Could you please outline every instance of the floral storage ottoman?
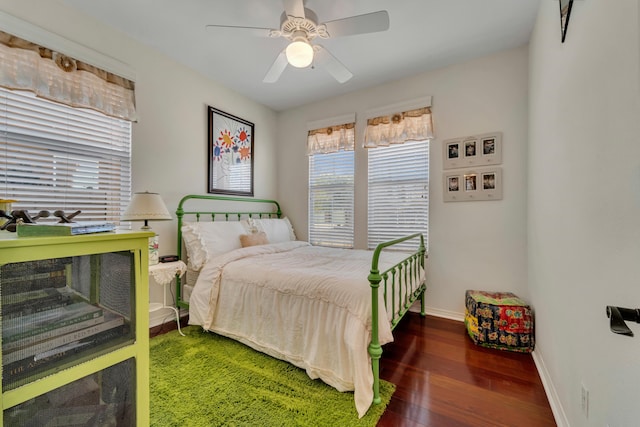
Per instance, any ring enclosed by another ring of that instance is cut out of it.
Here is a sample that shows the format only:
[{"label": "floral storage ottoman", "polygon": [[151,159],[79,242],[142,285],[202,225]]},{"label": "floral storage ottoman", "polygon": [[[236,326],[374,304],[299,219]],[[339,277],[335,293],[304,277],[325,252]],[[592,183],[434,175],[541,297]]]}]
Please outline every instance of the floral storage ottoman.
[{"label": "floral storage ottoman", "polygon": [[468,333],[475,344],[486,347],[512,351],[530,353],[534,348],[534,326],[532,309],[525,302],[512,293],[502,292],[490,292],[475,290],[467,290],[465,294],[465,325]]}]

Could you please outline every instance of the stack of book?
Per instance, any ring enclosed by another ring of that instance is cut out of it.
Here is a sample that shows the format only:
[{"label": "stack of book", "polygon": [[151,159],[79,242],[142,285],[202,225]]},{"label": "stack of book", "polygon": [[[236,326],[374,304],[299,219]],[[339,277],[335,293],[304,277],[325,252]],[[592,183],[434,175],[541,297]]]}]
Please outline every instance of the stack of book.
[{"label": "stack of book", "polygon": [[[81,295],[66,285],[66,272],[70,271],[62,261],[46,260],[15,264],[7,264],[0,269],[0,277],[2,281],[1,311],[2,319],[2,380],[3,388],[12,388],[20,385],[23,379],[39,375],[62,364],[64,359],[100,345],[128,335],[128,327],[123,316],[114,313],[100,306],[91,304]],[[20,277],[16,273],[28,269],[28,273]],[[9,292],[5,293],[5,282],[7,282]],[[65,285],[57,287],[51,286],[61,283]],[[59,275],[65,280],[56,281]],[[62,264],[64,270],[58,270]],[[48,273],[50,280],[45,280]]]},{"label": "stack of book", "polygon": [[72,258],[66,257],[64,258],[57,258],[27,262],[5,264],[0,267],[0,276],[2,287],[2,295],[17,294],[47,288],[59,288],[67,286],[67,269],[71,269]]},{"label": "stack of book", "polygon": [[29,315],[63,306],[69,304],[74,294],[68,287],[54,288],[47,287],[40,290],[36,290],[6,295],[2,295],[2,316],[3,322],[16,318],[20,318]]},{"label": "stack of book", "polygon": [[115,231],[115,223],[100,221],[85,221],[83,222],[59,223],[19,223],[17,226],[17,237],[37,237],[60,236],[69,236]]}]

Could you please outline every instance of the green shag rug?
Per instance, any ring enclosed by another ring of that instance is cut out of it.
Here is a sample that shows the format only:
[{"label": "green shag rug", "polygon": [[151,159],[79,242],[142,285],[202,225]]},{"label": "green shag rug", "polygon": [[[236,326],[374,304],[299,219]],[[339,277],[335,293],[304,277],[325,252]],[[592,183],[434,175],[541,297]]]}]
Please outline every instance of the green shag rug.
[{"label": "green shag rug", "polygon": [[150,339],[150,392],[151,426],[209,427],[214,426],[375,426],[387,405],[395,389],[394,385],[385,381],[380,381],[381,404],[372,406],[363,418],[358,419],[352,392],[341,393],[319,380],[311,380],[302,369],[258,352],[236,341],[211,333],[204,333],[200,327],[191,326],[182,329],[187,337],[182,337],[175,331]]}]

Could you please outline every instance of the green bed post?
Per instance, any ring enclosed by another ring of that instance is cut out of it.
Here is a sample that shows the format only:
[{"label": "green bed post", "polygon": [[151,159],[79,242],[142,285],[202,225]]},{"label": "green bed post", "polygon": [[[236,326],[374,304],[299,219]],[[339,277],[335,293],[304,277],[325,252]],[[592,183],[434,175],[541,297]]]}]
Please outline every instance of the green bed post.
[{"label": "green bed post", "polygon": [[[176,211],[177,223],[177,249],[176,254],[179,260],[182,260],[182,231],[181,231],[184,213],[183,204],[186,198],[182,198],[180,202]],[[176,287],[176,306],[178,310],[182,307],[184,307],[182,297],[182,286],[180,274],[176,274],[176,281],[175,279]]]},{"label": "green bed post", "polygon": [[[379,371],[380,359],[382,355],[382,348],[379,341],[379,330],[378,326],[379,312],[379,287],[382,280],[379,270],[379,259],[383,249],[414,238],[420,237],[420,246],[419,251],[423,259],[425,251],[424,246],[424,239],[422,233],[416,233],[405,237],[390,241],[378,244],[373,253],[370,273],[368,277],[372,293],[372,324],[371,328],[372,334],[368,350],[372,362],[373,380],[373,403],[378,404],[382,402],[379,393]],[[399,289],[403,285],[399,282]],[[399,306],[403,303],[399,301]]]},{"label": "green bed post", "polygon": [[378,293],[379,285],[382,279],[377,267],[379,251],[376,250],[373,257],[372,268],[368,277],[372,292],[372,334],[371,341],[368,348],[372,363],[373,377],[373,404],[380,404],[381,400],[379,392],[379,365],[382,352],[382,348],[379,342],[378,317]]},{"label": "green bed post", "polygon": [[424,243],[424,238],[422,234],[420,236],[419,257],[420,255],[420,266],[422,271],[425,272],[424,284],[421,295],[421,315],[422,317],[426,316],[425,306],[426,282],[426,278],[425,259],[426,251]]}]

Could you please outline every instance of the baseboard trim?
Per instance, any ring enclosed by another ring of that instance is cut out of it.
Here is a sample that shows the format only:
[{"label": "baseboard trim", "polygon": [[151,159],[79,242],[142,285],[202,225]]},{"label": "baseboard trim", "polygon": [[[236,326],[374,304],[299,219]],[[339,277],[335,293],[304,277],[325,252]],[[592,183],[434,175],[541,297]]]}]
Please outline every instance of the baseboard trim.
[{"label": "baseboard trim", "polygon": [[[150,325],[149,334],[150,338],[172,331],[177,330],[177,327],[175,315],[171,319],[167,318],[166,322],[159,323],[155,325]],[[182,329],[188,326],[188,316],[180,316],[180,325]]]},{"label": "baseboard trim", "polygon": [[570,425],[550,376],[543,359],[536,351],[532,351],[532,356],[548,399],[557,425],[559,427],[570,427]]},{"label": "baseboard trim", "polygon": [[446,310],[439,309],[431,307],[426,307],[425,310],[426,314],[448,319],[463,322],[464,320],[464,313],[462,313]]},{"label": "baseboard trim", "polygon": [[[176,315],[174,311],[170,310],[159,310],[154,312],[150,313],[149,320],[149,327],[152,328],[163,325],[172,321],[173,321],[175,327]],[[180,313],[180,319],[188,315],[188,311],[181,308]]]}]

